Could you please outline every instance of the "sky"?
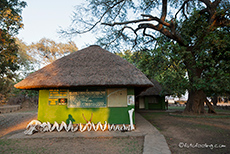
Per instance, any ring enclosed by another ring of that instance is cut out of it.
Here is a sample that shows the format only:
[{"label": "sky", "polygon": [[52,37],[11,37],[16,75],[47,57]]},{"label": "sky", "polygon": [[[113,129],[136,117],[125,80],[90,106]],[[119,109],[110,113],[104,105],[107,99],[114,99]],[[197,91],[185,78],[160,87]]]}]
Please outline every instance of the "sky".
[{"label": "sky", "polygon": [[[37,42],[41,39],[45,37],[46,38],[51,39],[57,42],[61,42],[66,43],[68,40],[64,38],[60,38],[60,34],[57,33],[60,28],[61,27],[65,29],[66,28],[71,24],[71,15],[74,9],[74,6],[78,5],[82,2],[84,1],[80,0],[74,0],[23,0],[27,2],[27,7],[23,9],[22,14],[24,29],[23,29],[19,31],[19,35],[16,36],[21,39],[22,39],[22,41],[28,45],[32,43],[32,42],[36,43]],[[95,39],[92,34],[84,34],[80,37],[71,39],[76,43],[78,49],[81,49],[89,45],[90,45],[94,44],[96,40]]]}]

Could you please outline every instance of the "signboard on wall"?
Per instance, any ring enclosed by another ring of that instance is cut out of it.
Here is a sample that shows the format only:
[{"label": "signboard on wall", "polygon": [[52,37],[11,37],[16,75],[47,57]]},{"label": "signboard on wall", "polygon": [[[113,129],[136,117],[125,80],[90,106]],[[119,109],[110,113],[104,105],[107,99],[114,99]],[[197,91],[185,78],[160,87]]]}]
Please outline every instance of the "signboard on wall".
[{"label": "signboard on wall", "polygon": [[67,98],[57,98],[59,99],[51,98],[50,100],[50,97],[48,101],[49,105],[53,105],[51,106],[56,105],[66,105],[67,103]]},{"label": "signboard on wall", "polygon": [[127,107],[127,101],[126,103],[127,97],[126,99],[127,95],[127,89],[125,88],[111,88],[109,89],[108,89],[107,93],[108,93],[107,97],[108,101],[108,107]]},{"label": "signboard on wall", "polygon": [[69,96],[68,107],[71,108],[91,108],[106,107],[106,94],[105,90],[89,90],[91,91],[85,90],[86,91],[80,90],[82,91],[69,91]]},{"label": "signboard on wall", "polygon": [[56,105],[65,105],[67,104],[68,90],[64,89],[50,89],[49,92],[49,99],[48,101],[49,105],[53,106]]},{"label": "signboard on wall", "polygon": [[58,100],[58,104],[61,105],[67,105],[67,99],[65,98],[61,98],[59,99]]},{"label": "signboard on wall", "polygon": [[135,105],[135,99],[134,95],[127,95],[127,104],[130,105]]},{"label": "signboard on wall", "polygon": [[54,106],[52,105],[57,105],[58,103],[58,99],[49,99],[48,101],[49,105]]},{"label": "signboard on wall", "polygon": [[68,91],[65,89],[50,89],[49,92],[49,98],[67,98],[68,94]]}]

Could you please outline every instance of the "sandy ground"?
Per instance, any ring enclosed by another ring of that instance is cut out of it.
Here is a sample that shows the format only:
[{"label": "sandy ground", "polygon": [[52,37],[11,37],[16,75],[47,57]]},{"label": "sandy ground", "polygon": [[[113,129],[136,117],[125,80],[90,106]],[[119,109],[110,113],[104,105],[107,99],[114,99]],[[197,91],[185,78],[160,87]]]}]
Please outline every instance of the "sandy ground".
[{"label": "sandy ground", "polygon": [[0,137],[1,137],[7,134],[11,133],[15,131],[20,131],[25,130],[25,128],[30,121],[37,118],[37,112],[35,111],[29,111],[19,112],[20,111],[16,112],[3,114],[0,114]]},{"label": "sandy ground", "polygon": [[88,154],[96,153],[94,154],[109,153],[107,154],[114,153],[124,153],[141,154],[142,152],[142,148],[143,138],[141,137],[130,137],[126,138],[93,138],[89,139],[81,138],[59,138],[41,139],[43,138],[37,139],[12,139],[8,140],[0,139],[0,153],[49,153],[47,154],[54,153],[64,153],[71,154],[76,153],[83,154],[87,153]]},{"label": "sandy ground", "polygon": [[61,137],[49,138],[44,138],[22,139],[7,139],[12,135],[20,132],[22,133],[27,125],[30,121],[37,118],[37,111],[32,111],[22,110],[17,112],[4,114],[0,114],[0,153],[60,153],[90,153],[88,154],[95,153],[124,153],[141,154],[143,151],[144,137],[123,137],[89,138],[76,137],[74,138]]}]

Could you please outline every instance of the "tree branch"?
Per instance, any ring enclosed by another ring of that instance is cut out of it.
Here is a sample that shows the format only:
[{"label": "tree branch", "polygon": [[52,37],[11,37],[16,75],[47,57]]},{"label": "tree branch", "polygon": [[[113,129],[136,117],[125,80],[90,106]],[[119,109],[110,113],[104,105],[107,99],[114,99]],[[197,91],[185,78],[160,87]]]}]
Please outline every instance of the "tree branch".
[{"label": "tree branch", "polygon": [[[167,0],[162,0],[162,12],[160,20],[162,21],[166,21],[165,20],[167,13]],[[163,26],[159,21],[158,27],[161,29]]]},{"label": "tree branch", "polygon": [[185,9],[185,5],[191,0],[186,0],[182,5],[175,15],[175,19],[176,19],[178,14],[182,9],[182,12],[186,19],[188,19],[188,18],[185,13],[184,11]]},{"label": "tree branch", "polygon": [[168,5],[167,0],[162,0],[162,11],[161,18],[159,18],[163,21],[165,21],[165,20],[167,13],[167,3]]},{"label": "tree branch", "polygon": [[114,4],[105,11],[100,18],[96,23],[92,25],[92,27],[87,30],[81,32],[79,31],[72,32],[72,34],[75,33],[81,34],[86,33],[90,31],[97,26],[97,24],[101,22],[104,17],[109,11],[110,10],[116,6],[124,1],[125,3],[125,0],[120,0],[122,1],[118,1],[118,2]]},{"label": "tree branch", "polygon": [[217,14],[217,13],[216,9],[221,1],[222,0],[216,0],[213,2],[212,2],[209,0],[199,0],[204,3],[207,7],[202,10],[198,13],[203,14],[206,12],[209,14],[209,23],[210,27],[216,27],[221,26],[226,24],[222,24],[225,23],[226,21],[228,22],[228,20],[225,19],[227,18],[223,18],[221,19],[216,16]]},{"label": "tree branch", "polygon": [[113,43],[114,42],[121,36],[124,29],[128,27],[123,27],[122,29],[115,31],[119,34],[115,37],[117,38],[115,38],[109,42],[110,43],[104,44],[107,46]]},{"label": "tree branch", "polygon": [[145,17],[149,17],[148,18],[158,22],[161,24],[166,25],[164,26],[170,27],[170,24],[169,23],[164,21],[165,20],[160,19],[157,17],[155,17],[151,15],[141,14],[141,16]]},{"label": "tree branch", "polygon": [[208,112],[209,113],[217,114],[211,104],[205,96],[205,102],[209,109]]},{"label": "tree branch", "polygon": [[221,1],[222,0],[216,0],[212,3],[212,7],[215,7],[216,8],[219,4]]},{"label": "tree branch", "polygon": [[211,1],[209,0],[198,0],[202,2],[209,8],[211,7]]},{"label": "tree branch", "polygon": [[156,38],[149,34],[146,34],[146,28],[144,28],[143,33],[144,36],[146,36],[150,37],[154,40],[156,40]]},{"label": "tree branch", "polygon": [[124,2],[119,9],[117,14],[116,15],[113,19],[114,21],[120,13],[123,6],[124,6],[125,2],[124,0]]},{"label": "tree branch", "polygon": [[137,32],[137,31],[133,29],[133,28],[129,26],[125,26],[124,28],[126,28],[130,29],[134,32],[136,36],[134,40],[134,42],[133,49],[137,44],[137,38],[138,36],[136,32]]},{"label": "tree branch", "polygon": [[148,21],[156,21],[163,25],[168,26],[166,27],[170,27],[170,23],[168,23],[164,21],[163,21],[157,17],[156,17],[149,15],[141,14],[141,16],[146,17],[148,17],[148,19],[143,19],[133,20],[122,22],[105,23],[100,23],[103,25],[112,26],[110,27],[117,25],[125,25],[134,23],[138,23]]},{"label": "tree branch", "polygon": [[133,20],[124,22],[120,22],[106,23],[100,23],[103,25],[111,26],[120,25],[124,25],[133,23],[137,23],[147,21],[151,21],[151,19],[139,19],[137,20]]},{"label": "tree branch", "polygon": [[186,46],[181,38],[182,37],[177,36],[179,35],[174,34],[174,35],[168,30],[163,27],[161,28],[158,26],[156,26],[152,24],[148,23],[143,23],[145,24],[139,24],[138,27],[138,31],[139,29],[148,28],[153,29],[160,32],[166,36],[178,42],[180,45],[185,46]]}]

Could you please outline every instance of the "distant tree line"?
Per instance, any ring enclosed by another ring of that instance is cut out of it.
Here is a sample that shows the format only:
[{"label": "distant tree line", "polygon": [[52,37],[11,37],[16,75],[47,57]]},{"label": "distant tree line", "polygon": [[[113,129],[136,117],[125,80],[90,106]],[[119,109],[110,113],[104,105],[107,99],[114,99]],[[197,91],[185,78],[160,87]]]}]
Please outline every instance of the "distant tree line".
[{"label": "distant tree line", "polygon": [[23,79],[31,73],[44,66],[52,62],[57,59],[62,57],[70,53],[78,50],[74,42],[62,43],[58,43],[54,41],[49,39],[43,38],[38,42],[27,45],[21,40],[17,39],[16,36],[18,34],[19,30],[23,28],[22,18],[21,16],[22,10],[27,5],[25,1],[15,0],[1,0],[0,5],[0,104],[12,103],[13,104],[21,103],[24,99],[30,99],[35,102],[39,92],[34,91],[24,90],[19,90],[14,88],[13,85]]}]

